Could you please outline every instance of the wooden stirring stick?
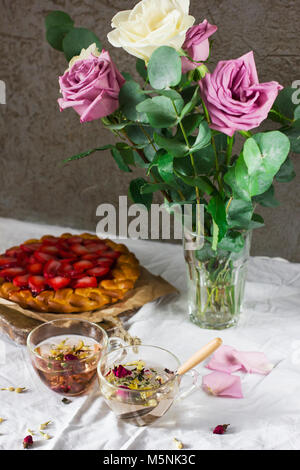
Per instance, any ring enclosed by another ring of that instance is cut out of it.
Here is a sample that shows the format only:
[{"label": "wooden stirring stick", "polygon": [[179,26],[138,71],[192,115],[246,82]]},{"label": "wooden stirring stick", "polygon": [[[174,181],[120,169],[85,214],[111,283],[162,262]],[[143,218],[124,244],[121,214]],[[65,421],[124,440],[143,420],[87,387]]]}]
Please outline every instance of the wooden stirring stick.
[{"label": "wooden stirring stick", "polygon": [[207,358],[209,356],[217,349],[221,346],[222,342],[221,338],[215,338],[208,343],[199,350],[194,354],[185,362],[181,365],[177,371],[176,375],[183,375],[191,369]]}]

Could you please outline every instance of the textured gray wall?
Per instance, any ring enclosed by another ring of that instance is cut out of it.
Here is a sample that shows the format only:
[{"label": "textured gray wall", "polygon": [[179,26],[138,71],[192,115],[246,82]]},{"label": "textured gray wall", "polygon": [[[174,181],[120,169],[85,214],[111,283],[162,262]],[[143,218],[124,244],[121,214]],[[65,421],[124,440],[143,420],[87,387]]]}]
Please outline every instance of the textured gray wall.
[{"label": "textured gray wall", "polygon": [[[99,145],[114,142],[111,134],[103,130],[99,122],[80,125],[77,115],[71,110],[59,113],[56,101],[58,94],[57,76],[66,69],[66,63],[62,54],[51,49],[45,41],[43,21],[46,13],[54,9],[66,10],[75,20],[76,25],[88,27],[96,32],[110,50],[121,71],[132,70],[135,63],[134,59],[121,50],[110,47],[105,37],[110,28],[110,19],[119,10],[130,8],[137,2],[129,0],[0,0],[0,78],[7,83],[7,106],[0,105],[0,130],[1,142],[0,165],[0,216],[67,225],[94,230],[97,222],[95,214],[97,205],[103,202],[117,203],[119,195],[127,194],[128,183],[133,175],[121,174],[108,153],[96,154],[88,159],[65,166],[60,165],[63,158]],[[199,22],[205,18],[219,26],[219,32],[215,35],[214,60],[235,58],[253,49],[261,81],[277,80],[284,85],[290,85],[294,79],[300,79],[300,37],[299,32],[300,0],[191,0],[191,12]],[[279,256],[295,261],[300,261],[299,237],[300,211],[300,158],[294,160],[298,178],[291,183],[276,185],[277,197],[282,203],[281,208],[261,210],[267,226],[255,233],[252,254]]]}]

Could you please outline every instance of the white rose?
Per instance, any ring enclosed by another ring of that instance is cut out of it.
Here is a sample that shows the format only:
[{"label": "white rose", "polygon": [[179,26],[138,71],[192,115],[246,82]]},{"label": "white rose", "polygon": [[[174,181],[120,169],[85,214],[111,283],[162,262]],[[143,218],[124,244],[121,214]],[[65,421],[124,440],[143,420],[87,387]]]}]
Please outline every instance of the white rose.
[{"label": "white rose", "polygon": [[116,28],[107,35],[108,39],[111,44],[116,47],[122,47],[129,53],[148,62],[154,50],[163,45],[172,47],[179,51],[184,41],[186,32],[194,23],[195,18],[189,15],[189,0],[142,0],[131,10],[123,11],[116,14],[112,20],[112,27]]},{"label": "white rose", "polygon": [[75,56],[70,60],[69,65],[69,70],[74,64],[74,63],[80,60],[84,60],[89,58],[92,53],[95,57],[99,57],[101,54],[97,46],[96,47],[96,43],[93,43],[86,49],[83,48],[79,56]]}]

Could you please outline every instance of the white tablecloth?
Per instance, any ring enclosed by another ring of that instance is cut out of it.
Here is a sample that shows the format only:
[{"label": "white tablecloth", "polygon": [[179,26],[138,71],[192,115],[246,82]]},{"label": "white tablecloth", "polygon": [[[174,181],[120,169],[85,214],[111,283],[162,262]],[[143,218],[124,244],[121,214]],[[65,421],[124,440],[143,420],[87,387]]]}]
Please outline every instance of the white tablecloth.
[{"label": "white tablecloth", "polygon": [[[139,336],[145,344],[161,346],[172,351],[182,360],[218,334],[226,344],[245,351],[263,351],[276,368],[267,376],[240,373],[244,399],[234,399],[209,396],[201,389],[172,407],[165,416],[149,427],[138,428],[118,420],[107,407],[96,387],[89,396],[74,398],[69,406],[62,404],[60,396],[50,391],[40,382],[29,363],[26,348],[16,345],[4,336],[0,336],[0,387],[23,386],[28,388],[27,393],[19,394],[0,390],[1,398],[0,417],[4,419],[0,426],[0,449],[20,449],[28,428],[37,430],[42,422],[53,421],[47,431],[53,438],[47,441],[36,437],[35,449],[146,449],[174,449],[173,438],[181,440],[187,449],[300,449],[300,266],[281,259],[251,258],[246,291],[246,305],[238,326],[221,332],[203,330],[188,321],[185,291],[185,269],[181,246],[145,241],[124,241],[147,269],[162,276],[181,290],[181,296],[161,300],[144,306],[130,321],[130,334]],[[76,231],[59,227],[38,225],[0,218],[0,252],[29,238],[37,238],[47,233],[58,235],[65,231]],[[216,425],[231,423],[226,435],[213,435],[212,430]],[[197,368],[202,375],[210,372],[203,365]]]}]

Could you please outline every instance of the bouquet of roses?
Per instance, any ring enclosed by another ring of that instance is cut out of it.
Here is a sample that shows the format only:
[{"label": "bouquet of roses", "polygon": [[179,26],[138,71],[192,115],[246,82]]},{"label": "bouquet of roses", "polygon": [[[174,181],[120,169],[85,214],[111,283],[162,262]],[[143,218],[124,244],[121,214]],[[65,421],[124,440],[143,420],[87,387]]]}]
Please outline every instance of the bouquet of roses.
[{"label": "bouquet of roses", "polygon": [[[209,24],[207,20],[195,26],[195,18],[189,15],[189,0],[142,0],[132,10],[119,12],[112,20],[112,30],[108,35],[109,42],[115,47],[120,47],[137,58],[136,65],[141,80],[135,81],[129,73],[121,74],[96,35],[85,28],[77,28],[68,14],[58,11],[52,12],[46,17],[47,40],[54,48],[63,51],[70,65],[59,80],[62,97],[58,101],[61,110],[72,107],[79,115],[81,123],[98,119],[118,137],[116,144],[95,148],[71,157],[68,161],[86,157],[95,152],[109,149],[120,170],[131,173],[131,167],[145,168],[145,178],[137,178],[130,182],[129,194],[133,201],[150,207],[154,192],[161,191],[167,204],[190,204],[204,207],[204,247],[196,253],[198,261],[206,264],[214,278],[213,288],[227,279],[228,257],[242,252],[246,242],[245,234],[263,225],[263,218],[254,212],[256,204],[274,208],[278,203],[274,196],[273,180],[288,182],[294,178],[294,172],[290,152],[300,153],[300,106],[293,97],[296,93],[294,88],[284,88],[277,82],[260,83],[252,50],[237,59],[219,62],[213,72],[209,70],[210,46],[209,38],[217,31],[217,26]],[[279,129],[262,132],[251,132],[267,119],[277,122]],[[242,148],[233,152],[236,134],[243,136]],[[221,292],[209,292],[213,298]],[[198,212],[194,210],[195,227]],[[235,299],[225,301],[236,303]]]}]

